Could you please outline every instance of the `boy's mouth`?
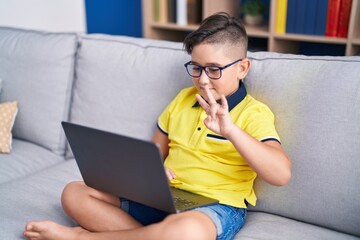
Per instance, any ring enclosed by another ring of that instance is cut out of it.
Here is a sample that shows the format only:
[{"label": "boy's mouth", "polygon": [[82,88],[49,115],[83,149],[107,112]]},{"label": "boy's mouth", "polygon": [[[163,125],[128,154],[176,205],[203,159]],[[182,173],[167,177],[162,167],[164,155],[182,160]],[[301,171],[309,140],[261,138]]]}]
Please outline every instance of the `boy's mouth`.
[{"label": "boy's mouth", "polygon": [[[207,97],[206,97],[207,95],[205,87],[199,87],[199,90],[201,94],[200,95],[205,98],[206,98],[206,101],[208,101]],[[208,91],[210,91],[210,93],[214,98],[217,94],[215,88],[209,88],[208,86]]]},{"label": "boy's mouth", "polygon": [[[205,87],[199,87],[202,92],[205,92],[205,90],[206,92]],[[210,92],[212,90],[215,90],[215,88],[209,88]]]}]

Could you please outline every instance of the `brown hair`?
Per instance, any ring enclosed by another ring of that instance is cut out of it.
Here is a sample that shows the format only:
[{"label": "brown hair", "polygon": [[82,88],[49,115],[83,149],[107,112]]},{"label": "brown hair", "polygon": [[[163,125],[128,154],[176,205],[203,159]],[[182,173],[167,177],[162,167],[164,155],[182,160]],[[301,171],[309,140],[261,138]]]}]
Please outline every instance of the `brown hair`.
[{"label": "brown hair", "polygon": [[194,47],[200,43],[219,44],[227,43],[233,46],[241,47],[242,55],[246,56],[247,47],[248,43],[248,39],[246,31],[244,26],[240,18],[232,17],[228,14],[224,12],[220,12],[210,16],[203,20],[199,28],[191,33],[185,38],[184,42],[184,46],[187,53],[191,54]]}]

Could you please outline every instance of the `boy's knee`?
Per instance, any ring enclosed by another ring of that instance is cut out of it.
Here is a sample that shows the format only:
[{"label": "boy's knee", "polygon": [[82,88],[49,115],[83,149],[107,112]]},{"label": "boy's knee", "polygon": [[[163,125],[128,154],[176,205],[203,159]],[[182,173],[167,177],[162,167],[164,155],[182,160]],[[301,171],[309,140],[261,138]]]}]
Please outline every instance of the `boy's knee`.
[{"label": "boy's knee", "polygon": [[78,181],[76,182],[71,182],[67,184],[64,188],[62,193],[61,200],[63,207],[63,208],[67,208],[68,206],[74,202],[74,200],[77,201],[79,200],[79,195],[83,193],[83,189],[87,186],[82,182]]},{"label": "boy's knee", "polygon": [[75,182],[71,182],[66,185],[63,190],[62,195],[63,196],[73,195],[73,194],[77,193],[82,190],[82,189],[87,186],[82,182],[80,181],[73,181]]},{"label": "boy's knee", "polygon": [[216,227],[208,217],[204,216],[200,213],[193,214],[176,214],[168,216],[164,221],[165,225],[165,229],[163,233],[168,237],[168,239],[176,239],[177,235],[181,240],[192,239],[216,239]]}]

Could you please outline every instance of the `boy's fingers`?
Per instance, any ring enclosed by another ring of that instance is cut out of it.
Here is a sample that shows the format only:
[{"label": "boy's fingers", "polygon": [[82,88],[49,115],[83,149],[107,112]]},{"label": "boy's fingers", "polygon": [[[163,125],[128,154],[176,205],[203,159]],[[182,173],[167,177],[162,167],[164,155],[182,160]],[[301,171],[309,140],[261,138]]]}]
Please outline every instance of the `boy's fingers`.
[{"label": "boy's fingers", "polygon": [[224,109],[228,110],[228,103],[226,98],[225,95],[222,94],[221,97],[221,107]]},{"label": "boy's fingers", "polygon": [[169,180],[175,179],[176,177],[175,173],[170,169],[168,168],[166,168],[166,174]]},{"label": "boy's fingers", "polygon": [[206,85],[204,88],[206,96],[210,105],[215,104],[216,104],[216,101],[208,86]]},{"label": "boy's fingers", "polygon": [[216,113],[216,110],[214,105],[209,105],[200,95],[196,94],[196,96],[197,100],[203,109],[207,114],[209,116],[210,116],[214,117]]},{"label": "boy's fingers", "polygon": [[204,110],[208,109],[209,105],[199,94],[196,94],[196,98],[198,102]]}]

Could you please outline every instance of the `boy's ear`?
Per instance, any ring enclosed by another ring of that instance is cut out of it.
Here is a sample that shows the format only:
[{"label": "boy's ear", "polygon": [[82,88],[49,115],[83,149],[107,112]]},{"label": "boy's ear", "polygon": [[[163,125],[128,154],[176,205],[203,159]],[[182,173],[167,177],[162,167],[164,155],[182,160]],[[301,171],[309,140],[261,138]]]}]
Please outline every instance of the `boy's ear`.
[{"label": "boy's ear", "polygon": [[251,64],[250,60],[248,58],[244,58],[240,63],[239,70],[239,79],[244,79],[246,76],[249,70],[250,70]]}]

